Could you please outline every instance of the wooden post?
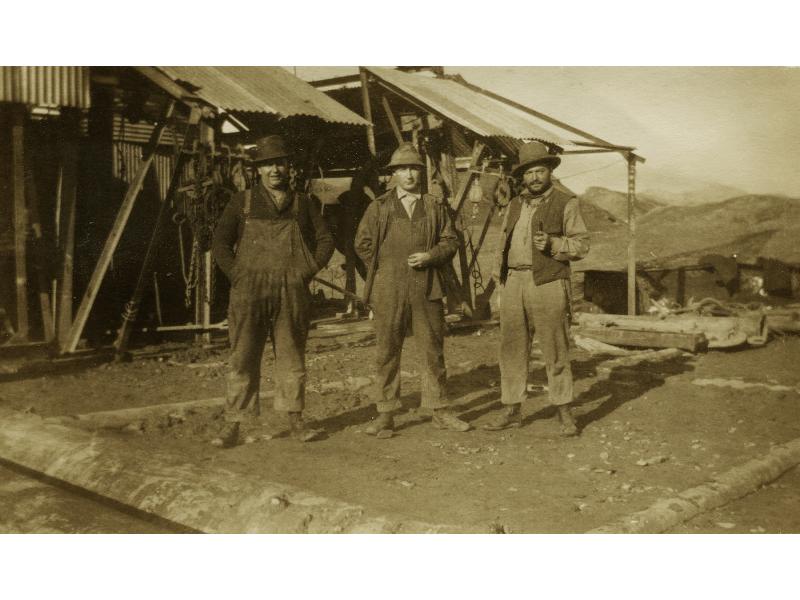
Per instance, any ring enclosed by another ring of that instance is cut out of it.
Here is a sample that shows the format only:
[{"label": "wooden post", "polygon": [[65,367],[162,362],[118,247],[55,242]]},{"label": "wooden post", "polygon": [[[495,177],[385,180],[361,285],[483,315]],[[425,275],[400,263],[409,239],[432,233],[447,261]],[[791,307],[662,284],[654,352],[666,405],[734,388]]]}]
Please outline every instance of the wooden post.
[{"label": "wooden post", "polygon": [[73,273],[76,209],[77,175],[77,157],[78,115],[76,111],[66,109],[62,114],[62,144],[61,153],[62,169],[61,204],[59,217],[58,254],[62,266],[58,284],[57,336],[59,344],[63,347],[67,340],[72,323],[73,287]]},{"label": "wooden post", "polygon": [[27,341],[29,332],[27,294],[27,264],[26,260],[27,222],[25,187],[24,125],[27,116],[24,107],[14,107],[12,119],[12,159],[14,210],[14,229],[15,251],[17,333],[16,338],[20,341]]},{"label": "wooden post", "polygon": [[636,250],[635,246],[636,238],[635,207],[635,183],[636,163],[635,156],[631,153],[627,153],[626,157],[628,166],[628,188],[627,203],[628,225],[627,268],[627,306],[629,315],[636,315]]},{"label": "wooden post", "polygon": [[106,272],[110,264],[136,200],[142,188],[146,176],[151,166],[164,129],[175,108],[175,100],[170,100],[161,118],[153,129],[139,166],[127,190],[110,233],[107,239],[78,310],[75,320],[71,327],[63,351],[72,353],[76,349],[90,312],[98,293]]},{"label": "wooden post", "polygon": [[[464,183],[458,190],[451,202],[451,206],[454,222],[462,218],[461,211],[469,190],[476,175],[477,168],[483,158],[487,148],[482,142],[476,141],[474,144],[468,175]],[[461,277],[462,293],[464,297],[469,299],[470,308],[474,308],[472,296],[472,288],[470,284],[470,272],[463,233],[461,227],[456,226],[456,231],[459,238],[459,246],[458,253]]]},{"label": "wooden post", "polygon": [[[148,244],[131,299],[125,306],[123,313],[123,321],[114,345],[118,356],[126,352],[134,323],[136,319],[145,287],[145,282],[152,267],[158,241],[169,211],[168,208],[175,193],[179,186],[184,165],[188,156],[182,149],[176,159],[166,196],[162,200],[156,222]],[[160,300],[157,296],[156,300],[160,323]],[[184,147],[189,133],[184,130]],[[157,286],[155,292],[158,296]],[[154,286],[157,285],[154,279]]]},{"label": "wooden post", "polygon": [[376,156],[376,148],[374,126],[370,101],[368,85],[368,77],[367,72],[364,68],[359,67],[362,97],[362,101],[364,116],[364,118],[371,123],[367,128],[367,141],[369,150],[372,156]]},{"label": "wooden post", "polygon": [[38,295],[41,313],[44,338],[46,343],[52,342],[55,337],[54,325],[49,293],[49,285],[47,273],[47,258],[50,253],[46,251],[39,211],[39,201],[33,168],[33,160],[29,157],[26,173],[25,189],[29,214],[29,218],[34,238],[32,244],[34,264],[38,287]]},{"label": "wooden post", "polygon": [[202,291],[202,325],[204,332],[202,335],[202,342],[205,344],[211,344],[211,334],[209,330],[211,323],[212,272],[214,267],[213,263],[211,250],[206,250],[203,255],[203,278]]},{"label": "wooden post", "polygon": [[386,96],[382,94],[382,104],[387,116],[396,139],[398,145],[402,144],[404,140],[402,136],[401,131],[396,120],[388,100]]}]

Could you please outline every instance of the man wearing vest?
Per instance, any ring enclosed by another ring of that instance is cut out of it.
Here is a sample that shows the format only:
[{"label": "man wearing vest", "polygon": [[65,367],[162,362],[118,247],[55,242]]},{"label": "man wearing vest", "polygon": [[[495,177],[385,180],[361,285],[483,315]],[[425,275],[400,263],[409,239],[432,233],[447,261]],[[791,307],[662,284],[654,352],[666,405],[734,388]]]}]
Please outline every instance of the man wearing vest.
[{"label": "man wearing vest", "polygon": [[379,415],[366,428],[367,433],[382,438],[391,437],[394,426],[393,413],[400,409],[400,363],[403,344],[410,324],[423,364],[422,387],[422,407],[433,409],[433,423],[437,428],[467,431],[471,427],[452,413],[446,389],[446,373],[443,350],[445,328],[441,271],[452,267],[451,261],[457,250],[458,242],[446,207],[441,200],[420,192],[424,163],[412,144],[403,144],[392,155],[389,167],[393,172],[396,187],[376,199],[367,209],[359,226],[356,239],[356,250],[368,268],[363,300],[373,307],[376,333],[377,363],[376,405]]},{"label": "man wearing vest", "polygon": [[570,261],[582,259],[588,253],[589,243],[586,226],[579,209],[578,199],[562,187],[555,187],[551,179],[552,172],[560,163],[560,158],[549,153],[547,147],[539,142],[531,142],[522,146],[513,176],[522,178],[523,191],[509,205],[501,229],[501,238],[494,277],[503,285],[500,300],[501,341],[500,353],[501,392],[504,411],[485,428],[495,430],[521,426],[521,404],[526,398],[528,367],[532,338],[535,331],[545,361],[549,399],[558,409],[563,435],[576,435],[578,431],[569,407],[573,399],[573,382],[570,364],[568,334],[570,307]]},{"label": "man wearing vest", "polygon": [[228,318],[231,351],[225,412],[225,425],[212,444],[229,448],[239,442],[241,423],[255,423],[260,413],[259,393],[262,356],[267,337],[271,337],[275,360],[275,410],[288,412],[292,438],[310,442],[323,432],[307,428],[300,416],[304,407],[305,369],[305,349],[310,317],[310,293],[307,286],[313,277],[329,260],[333,252],[333,240],[315,204],[306,195],[289,188],[289,152],[282,136],[270,135],[258,141],[253,158],[257,182],[252,188],[235,194],[226,206],[214,233],[213,254],[218,265],[231,282]]}]

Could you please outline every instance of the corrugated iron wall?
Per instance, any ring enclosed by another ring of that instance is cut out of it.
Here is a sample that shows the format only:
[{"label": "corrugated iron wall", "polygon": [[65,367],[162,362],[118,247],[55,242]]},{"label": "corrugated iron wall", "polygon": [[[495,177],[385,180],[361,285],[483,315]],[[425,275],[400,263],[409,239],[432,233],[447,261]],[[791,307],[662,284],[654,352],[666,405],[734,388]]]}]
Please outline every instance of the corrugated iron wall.
[{"label": "corrugated iron wall", "polygon": [[90,108],[90,78],[89,67],[69,66],[2,66],[0,70],[0,101],[20,103],[31,105],[72,107],[86,109]]},{"label": "corrugated iron wall", "polygon": [[[142,145],[124,142],[118,142],[113,145],[113,176],[128,183],[130,183],[142,159],[143,149]],[[174,163],[174,156],[160,151],[156,155],[154,163],[158,179],[160,197],[162,201],[166,198]]]}]

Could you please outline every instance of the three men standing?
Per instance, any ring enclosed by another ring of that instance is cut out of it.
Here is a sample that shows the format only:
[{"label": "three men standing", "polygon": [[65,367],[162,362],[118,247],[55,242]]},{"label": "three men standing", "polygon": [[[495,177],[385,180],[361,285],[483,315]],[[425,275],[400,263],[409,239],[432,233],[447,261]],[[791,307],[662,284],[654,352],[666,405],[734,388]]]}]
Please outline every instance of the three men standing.
[{"label": "three men standing", "polygon": [[359,226],[356,239],[356,251],[368,268],[363,300],[373,306],[377,348],[376,365],[377,369],[376,404],[378,415],[366,428],[367,433],[381,437],[390,437],[394,428],[393,413],[400,409],[400,362],[404,340],[411,327],[423,365],[422,388],[422,406],[433,410],[433,423],[436,427],[462,431],[470,430],[469,424],[456,417],[451,410],[446,388],[446,372],[443,349],[445,328],[442,284],[440,270],[450,268],[459,243],[447,210],[442,200],[421,192],[424,162],[412,144],[403,144],[392,155],[389,166],[393,173],[396,186],[370,204]]},{"label": "three men standing", "polygon": [[327,264],[333,252],[333,240],[315,204],[306,195],[289,188],[289,151],[282,136],[270,135],[258,141],[253,160],[258,182],[254,187],[234,195],[225,208],[214,234],[213,255],[218,265],[231,282],[228,320],[231,351],[225,412],[226,425],[212,443],[227,447],[238,443],[241,422],[255,420],[260,413],[259,389],[262,356],[267,337],[271,336],[275,359],[275,410],[287,412],[292,436],[303,441],[314,440],[321,432],[306,427],[301,417],[305,393],[305,350],[310,318],[310,295],[308,284],[316,273]]},{"label": "three men standing", "polygon": [[[225,415],[227,424],[214,443],[225,446],[237,444],[241,421],[260,415],[259,392],[261,358],[268,334],[272,337],[276,361],[275,409],[287,412],[293,437],[307,441],[321,433],[304,425],[305,346],[308,333],[310,301],[308,283],[333,255],[333,241],[315,204],[288,186],[289,153],[282,137],[273,135],[258,141],[254,162],[260,183],[235,195],[226,207],[214,235],[213,252],[220,269],[230,278],[229,333],[232,348]],[[363,299],[374,309],[377,350],[376,418],[366,428],[367,433],[390,438],[394,429],[394,413],[400,409],[400,363],[404,339],[411,329],[423,362],[422,407],[433,409],[433,424],[439,428],[466,432],[471,426],[453,413],[447,393],[443,345],[445,332],[442,271],[450,268],[459,243],[445,203],[421,191],[424,162],[412,144],[402,144],[393,154],[389,165],[397,186],[370,203],[356,233],[355,250],[368,268]],[[582,258],[588,253],[588,234],[575,196],[552,183],[552,172],[561,162],[543,143],[531,142],[522,147],[514,175],[522,178],[523,192],[511,201],[503,221],[495,277],[503,285],[500,310],[501,332],[500,362],[503,411],[486,429],[495,430],[521,425],[521,403],[526,399],[529,356],[534,332],[537,336],[545,360],[550,402],[557,406],[564,435],[575,435],[578,431],[568,405],[573,401],[573,383],[568,352],[570,261]]]},{"label": "three men standing", "polygon": [[519,162],[512,173],[522,178],[523,192],[511,201],[502,224],[501,237],[494,276],[503,285],[500,310],[501,345],[500,349],[501,391],[504,410],[486,429],[495,430],[519,426],[521,422],[521,404],[526,398],[528,367],[532,338],[535,332],[544,357],[550,402],[558,408],[562,434],[575,435],[578,431],[568,405],[573,401],[573,382],[569,356],[570,270],[569,262],[583,258],[589,251],[588,233],[575,196],[552,183],[552,172],[560,163],[560,158],[549,153],[547,147],[539,142],[530,142],[520,149]]}]

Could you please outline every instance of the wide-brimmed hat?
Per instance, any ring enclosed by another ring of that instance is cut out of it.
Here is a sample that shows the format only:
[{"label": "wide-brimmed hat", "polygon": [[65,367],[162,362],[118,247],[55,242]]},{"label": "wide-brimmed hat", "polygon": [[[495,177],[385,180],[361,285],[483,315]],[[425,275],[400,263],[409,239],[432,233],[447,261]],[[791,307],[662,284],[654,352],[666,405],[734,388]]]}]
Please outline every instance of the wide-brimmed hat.
[{"label": "wide-brimmed hat", "polygon": [[256,147],[251,150],[251,162],[255,165],[267,161],[290,157],[291,155],[285,140],[281,135],[269,135],[256,141]]},{"label": "wide-brimmed hat", "polygon": [[422,168],[426,167],[421,156],[412,143],[403,143],[393,153],[387,167],[389,170],[404,166],[416,166]]},{"label": "wide-brimmed hat", "polygon": [[540,142],[534,141],[523,144],[519,151],[519,159],[517,165],[514,166],[512,174],[517,177],[530,167],[539,164],[544,164],[550,167],[551,170],[559,166],[561,162],[561,158],[551,153],[546,145]]}]

